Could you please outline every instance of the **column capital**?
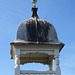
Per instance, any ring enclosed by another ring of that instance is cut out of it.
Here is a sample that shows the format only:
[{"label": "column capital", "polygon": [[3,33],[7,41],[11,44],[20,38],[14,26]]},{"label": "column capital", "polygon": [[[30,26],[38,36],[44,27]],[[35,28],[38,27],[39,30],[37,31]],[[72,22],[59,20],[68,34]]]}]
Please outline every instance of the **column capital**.
[{"label": "column capital", "polygon": [[54,57],[57,58],[58,57],[59,59],[59,50],[54,50]]}]

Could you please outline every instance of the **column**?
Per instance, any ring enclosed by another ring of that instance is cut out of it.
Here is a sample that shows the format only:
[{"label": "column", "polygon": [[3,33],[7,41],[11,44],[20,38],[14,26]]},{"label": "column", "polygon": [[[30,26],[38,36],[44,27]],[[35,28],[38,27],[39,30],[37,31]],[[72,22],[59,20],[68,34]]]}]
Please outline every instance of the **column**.
[{"label": "column", "polygon": [[[49,66],[48,64],[49,68],[49,71],[53,71],[52,67],[53,65],[53,59],[51,59],[50,62]],[[49,74],[52,75],[54,74]]]},{"label": "column", "polygon": [[17,49],[15,51],[15,75],[20,75],[20,51],[21,50]]},{"label": "column", "polygon": [[51,63],[47,66],[49,66],[49,71],[52,71],[52,67],[53,65],[52,60]]},{"label": "column", "polygon": [[55,59],[55,71],[56,75],[61,75],[61,70],[59,64],[59,50],[54,51],[56,52]]}]

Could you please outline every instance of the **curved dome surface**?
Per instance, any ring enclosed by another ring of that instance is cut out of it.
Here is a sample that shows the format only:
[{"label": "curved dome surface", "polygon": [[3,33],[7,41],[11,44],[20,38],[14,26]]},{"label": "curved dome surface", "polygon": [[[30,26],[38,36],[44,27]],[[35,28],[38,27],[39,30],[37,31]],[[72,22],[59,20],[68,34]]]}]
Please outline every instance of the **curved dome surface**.
[{"label": "curved dome surface", "polygon": [[37,9],[39,8],[32,8],[32,13],[33,11],[32,16],[31,18],[20,23],[19,27],[18,27],[16,36],[16,40],[11,43],[12,44],[61,44],[61,43],[58,39],[56,31],[54,27],[50,22],[40,19],[37,14]]},{"label": "curved dome surface", "polygon": [[53,25],[47,21],[43,20],[42,20],[38,18],[37,19],[32,17],[33,18],[31,18],[28,20],[21,22],[18,28],[17,33],[16,40],[30,41],[33,42],[60,42],[58,40],[56,31]]}]

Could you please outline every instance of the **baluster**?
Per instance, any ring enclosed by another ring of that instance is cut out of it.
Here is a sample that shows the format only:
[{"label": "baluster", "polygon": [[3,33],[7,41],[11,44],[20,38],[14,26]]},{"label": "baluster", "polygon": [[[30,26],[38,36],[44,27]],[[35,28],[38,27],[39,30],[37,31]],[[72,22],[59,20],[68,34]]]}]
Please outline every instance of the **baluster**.
[{"label": "baluster", "polygon": [[61,75],[61,70],[59,64],[59,50],[56,50],[57,55],[56,53],[55,58],[55,73],[57,73],[53,75]]},{"label": "baluster", "polygon": [[[50,64],[48,65],[49,67],[49,71],[53,71],[52,67],[53,65],[53,59],[50,59]],[[52,74],[46,74],[49,75],[54,75]]]},{"label": "baluster", "polygon": [[21,50],[17,49],[15,51],[15,75],[20,75],[20,51]]}]

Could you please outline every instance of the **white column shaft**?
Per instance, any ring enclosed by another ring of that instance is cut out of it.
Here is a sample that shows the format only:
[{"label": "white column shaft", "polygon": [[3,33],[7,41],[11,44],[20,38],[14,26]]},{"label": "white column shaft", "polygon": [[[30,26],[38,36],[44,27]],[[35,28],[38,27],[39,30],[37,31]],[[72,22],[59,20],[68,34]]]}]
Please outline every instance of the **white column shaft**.
[{"label": "white column shaft", "polygon": [[61,75],[61,70],[59,64],[59,50],[56,50],[57,55],[56,53],[55,58],[55,69],[56,75]]},{"label": "white column shaft", "polygon": [[[50,64],[48,65],[49,67],[49,71],[53,71],[52,67],[53,65],[53,59],[50,59]],[[50,74],[48,75],[52,75],[54,74]]]},{"label": "white column shaft", "polygon": [[20,50],[16,49],[18,50],[15,50],[15,75],[20,75]]}]

